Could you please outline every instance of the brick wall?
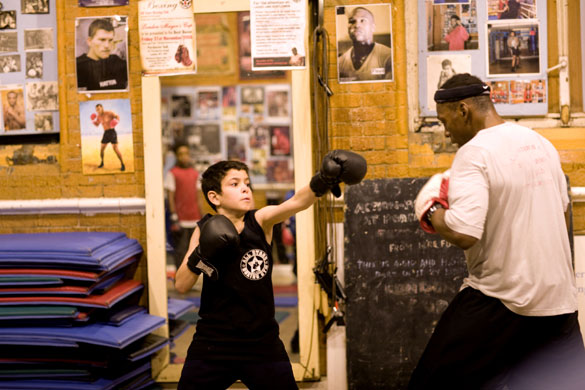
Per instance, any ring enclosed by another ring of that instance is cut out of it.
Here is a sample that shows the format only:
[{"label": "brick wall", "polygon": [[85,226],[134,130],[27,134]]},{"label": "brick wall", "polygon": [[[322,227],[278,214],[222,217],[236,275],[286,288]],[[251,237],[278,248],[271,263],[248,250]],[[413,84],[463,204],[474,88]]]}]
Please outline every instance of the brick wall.
[{"label": "brick wall", "polygon": [[[405,36],[405,22],[419,23],[421,19],[419,15],[412,15],[412,20],[404,20],[404,0],[392,1],[392,37],[394,49],[394,83],[348,84],[339,84],[337,80],[335,6],[383,3],[383,1],[371,1],[367,2],[351,0],[343,1],[330,0],[325,2],[324,26],[329,34],[329,84],[334,93],[331,99],[331,119],[329,131],[333,148],[349,148],[362,154],[367,160],[369,165],[366,180],[387,177],[424,177],[448,169],[452,162],[456,150],[441,132],[408,132],[407,123],[407,88],[418,88],[418,85],[406,86],[406,55],[405,42],[410,42]],[[565,173],[569,176],[572,186],[585,186],[585,138],[583,129],[559,128],[540,132],[558,148]],[[585,234],[585,202],[579,202],[574,204],[574,224],[576,233]],[[549,41],[554,38],[557,30],[549,32]]]}]

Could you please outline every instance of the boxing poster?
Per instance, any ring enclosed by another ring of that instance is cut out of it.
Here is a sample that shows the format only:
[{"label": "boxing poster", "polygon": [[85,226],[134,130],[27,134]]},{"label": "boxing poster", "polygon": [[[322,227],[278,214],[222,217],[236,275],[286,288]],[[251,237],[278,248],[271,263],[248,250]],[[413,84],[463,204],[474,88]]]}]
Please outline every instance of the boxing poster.
[{"label": "boxing poster", "polygon": [[304,34],[306,22],[306,1],[296,0],[250,0],[250,13],[252,70],[304,69],[306,56],[304,43],[305,39]]},{"label": "boxing poster", "polygon": [[197,72],[196,45],[196,30],[192,0],[140,0],[139,5],[139,25],[140,53],[143,75],[163,75],[192,74]]},{"label": "boxing poster", "polygon": [[123,173],[134,172],[134,162],[131,108],[129,99],[110,99],[108,100],[93,100],[80,102],[79,115],[80,120],[82,167],[83,174],[89,175]]},{"label": "boxing poster", "polygon": [[75,18],[75,37],[76,41],[75,48],[77,88],[78,92],[89,93],[99,93],[128,91],[128,54],[127,37],[128,31],[127,16],[115,15],[111,16],[89,17]]},{"label": "boxing poster", "polygon": [[356,83],[389,82],[393,81],[392,19],[391,14],[391,4],[365,4],[367,5],[344,6],[337,6],[335,11],[336,15],[337,59],[338,79],[339,83]]}]

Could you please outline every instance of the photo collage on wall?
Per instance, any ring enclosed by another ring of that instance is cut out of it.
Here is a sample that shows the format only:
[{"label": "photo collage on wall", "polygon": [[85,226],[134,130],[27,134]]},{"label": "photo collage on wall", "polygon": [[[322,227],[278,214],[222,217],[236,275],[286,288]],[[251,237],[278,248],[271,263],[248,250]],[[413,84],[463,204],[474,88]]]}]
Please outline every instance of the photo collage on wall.
[{"label": "photo collage on wall", "polygon": [[59,133],[58,70],[56,43],[56,13],[55,6],[47,0],[3,0],[0,15],[0,136],[47,133]]},{"label": "photo collage on wall", "polygon": [[291,97],[290,84],[262,84],[260,85],[246,85],[191,87],[163,87],[161,95],[161,103],[163,142],[165,153],[165,170],[172,168],[175,160],[172,151],[174,143],[183,142],[189,145],[194,166],[199,172],[203,172],[207,167],[220,160],[236,160],[244,162],[249,166],[252,183],[293,183],[293,169]]},{"label": "photo collage on wall", "polygon": [[[491,96],[500,114],[528,115],[546,113],[547,90],[546,81],[546,53],[541,53],[543,46],[541,40],[547,38],[542,26],[546,21],[546,9],[540,0],[488,0],[484,1],[470,0],[420,0],[418,4],[426,10],[426,23],[419,25],[421,51],[419,55],[421,72],[426,75],[427,81],[420,84],[420,101],[423,115],[435,115],[436,108],[433,98],[435,92],[444,82],[457,73],[470,73],[487,82],[492,88]],[[517,110],[518,104],[524,105],[522,111]]]}]

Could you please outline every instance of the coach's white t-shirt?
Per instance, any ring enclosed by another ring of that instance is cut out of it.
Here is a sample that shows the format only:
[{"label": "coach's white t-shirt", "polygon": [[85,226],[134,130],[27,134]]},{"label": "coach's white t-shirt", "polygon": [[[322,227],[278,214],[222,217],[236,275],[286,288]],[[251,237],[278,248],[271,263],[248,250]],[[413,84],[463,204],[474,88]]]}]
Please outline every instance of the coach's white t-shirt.
[{"label": "coach's white t-shirt", "polygon": [[571,313],[577,310],[576,285],[572,269],[570,247],[564,216],[569,201],[565,176],[561,168],[558,153],[549,141],[531,129],[510,123],[506,123],[482,130],[457,152],[452,165],[449,187],[449,209],[445,214],[445,223],[454,231],[476,237],[479,241],[465,252],[469,275],[464,281],[462,288],[468,286],[479,290],[488,296],[500,299],[506,307],[517,314],[529,316],[548,316]]}]

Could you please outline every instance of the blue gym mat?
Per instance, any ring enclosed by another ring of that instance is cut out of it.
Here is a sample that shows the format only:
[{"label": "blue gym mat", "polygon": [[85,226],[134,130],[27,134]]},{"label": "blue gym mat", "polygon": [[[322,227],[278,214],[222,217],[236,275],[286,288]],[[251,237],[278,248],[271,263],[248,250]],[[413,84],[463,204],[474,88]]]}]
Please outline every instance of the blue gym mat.
[{"label": "blue gym mat", "polygon": [[184,299],[168,298],[168,319],[176,319],[180,317],[185,313],[191,309],[195,308],[194,302],[190,300]]},{"label": "blue gym mat", "polygon": [[[122,375],[115,379],[110,379],[100,378],[92,382],[83,381],[47,380],[16,380],[0,381],[0,389],[23,390],[103,390],[118,389],[122,386],[124,386],[124,382],[128,382],[140,376],[151,369],[150,360],[142,365],[127,373]],[[142,386],[138,388],[144,388]]]},{"label": "blue gym mat", "polygon": [[163,318],[143,313],[138,313],[125,323],[119,326],[98,323],[88,324],[84,326],[67,328],[52,327],[2,328],[0,334],[0,345],[5,343],[12,344],[20,343],[23,344],[32,339],[43,341],[47,343],[53,342],[56,344],[45,344],[61,346],[60,342],[71,343],[82,342],[97,345],[112,347],[121,349],[165,324],[165,319]]}]

